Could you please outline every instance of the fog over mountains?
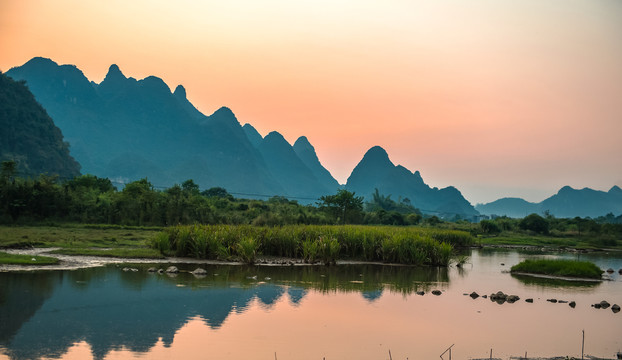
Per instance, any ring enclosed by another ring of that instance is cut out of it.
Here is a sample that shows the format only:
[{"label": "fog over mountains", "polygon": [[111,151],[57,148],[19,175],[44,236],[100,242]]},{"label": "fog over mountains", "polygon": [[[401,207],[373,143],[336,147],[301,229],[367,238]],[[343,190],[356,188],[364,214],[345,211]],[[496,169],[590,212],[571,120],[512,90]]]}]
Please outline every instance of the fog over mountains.
[{"label": "fog over mountains", "polygon": [[89,81],[75,65],[59,65],[49,59],[36,57],[21,66],[13,68],[5,74],[16,80],[25,80],[27,86],[60,129],[69,145],[71,154],[81,165],[81,172],[109,178],[119,185],[146,177],[155,186],[168,187],[192,178],[202,189],[220,186],[237,196],[265,198],[276,195],[288,197],[303,203],[314,203],[320,196],[333,194],[340,188],[345,188],[369,199],[376,188],[384,195],[391,195],[394,200],[405,199],[425,213],[468,218],[481,213],[524,217],[527,213],[548,211],[557,216],[599,216],[609,212],[622,213],[620,189],[615,187],[607,193],[587,189],[579,190],[564,188],[557,194],[539,204],[528,203],[521,199],[502,199],[474,208],[454,186],[440,189],[426,185],[419,171],[412,172],[402,166],[393,164],[385,150],[377,146],[370,149],[352,172],[345,185],[340,185],[322,165],[312,145],[305,136],[299,137],[292,147],[280,133],[273,131],[264,137],[250,124],[241,125],[230,108],[222,107],[207,117],[191,104],[182,85],[177,86],[173,92],[162,79],[152,76],[139,80],[125,76],[117,65],[111,65],[105,79],[99,84]]}]

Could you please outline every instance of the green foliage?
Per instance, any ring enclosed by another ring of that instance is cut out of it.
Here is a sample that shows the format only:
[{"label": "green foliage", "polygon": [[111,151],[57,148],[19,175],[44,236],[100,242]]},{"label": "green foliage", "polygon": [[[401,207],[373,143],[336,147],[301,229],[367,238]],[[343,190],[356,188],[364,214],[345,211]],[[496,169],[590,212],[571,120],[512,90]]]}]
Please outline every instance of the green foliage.
[{"label": "green foliage", "polygon": [[541,259],[534,260],[525,260],[511,268],[511,272],[518,272],[549,275],[552,276],[573,277],[597,279],[601,279],[601,274],[604,272],[594,264],[586,261],[561,260]]},{"label": "green foliage", "polygon": [[482,233],[491,235],[495,235],[501,233],[501,229],[495,222],[488,220],[481,220],[479,224],[480,230],[481,228]]},{"label": "green foliage", "polygon": [[[67,143],[63,141],[63,136],[60,129],[56,127],[44,108],[38,103],[24,82],[14,80],[0,72],[0,135],[0,159],[3,163],[3,177],[9,173],[18,174],[25,177],[35,177],[41,174],[55,174],[67,178],[79,175],[80,166],[69,154],[69,148]],[[11,168],[4,168],[10,164]]]},{"label": "green foliage", "polygon": [[178,256],[229,259],[233,253],[244,262],[253,263],[258,255],[298,258],[311,263],[320,261],[326,264],[334,263],[339,259],[350,259],[372,261],[382,261],[421,265],[447,266],[450,261],[454,244],[462,246],[472,243],[473,239],[470,234],[460,231],[409,227],[397,228],[385,226],[379,227],[349,225],[341,226],[294,225],[278,227],[261,227],[246,225],[179,225],[165,230],[167,236],[157,235],[150,243],[154,249],[167,249],[167,245],[160,243],[168,238],[169,246],[167,251]]},{"label": "green foliage", "polygon": [[358,223],[362,220],[363,202],[363,197],[356,197],[354,192],[350,192],[346,190],[341,189],[334,195],[330,195],[322,196],[318,204],[321,210],[323,210],[332,215],[336,222],[344,224],[349,223]]},{"label": "green foliage", "polygon": [[519,227],[524,230],[528,230],[540,234],[548,234],[549,230],[549,222],[542,217],[536,214],[530,214],[519,222]]},{"label": "green foliage", "polygon": [[260,242],[255,238],[247,236],[239,240],[236,247],[237,253],[242,261],[248,264],[254,264],[256,257],[260,244]]},{"label": "green foliage", "polygon": [[316,260],[318,256],[318,242],[310,239],[305,239],[302,243],[302,256],[305,261],[309,263],[314,263]]}]

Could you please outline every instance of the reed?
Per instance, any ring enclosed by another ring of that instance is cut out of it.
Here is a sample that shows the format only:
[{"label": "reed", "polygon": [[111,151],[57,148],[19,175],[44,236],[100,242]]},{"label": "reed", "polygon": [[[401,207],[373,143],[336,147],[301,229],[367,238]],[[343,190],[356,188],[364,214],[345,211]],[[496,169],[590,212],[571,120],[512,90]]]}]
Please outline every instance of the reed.
[{"label": "reed", "polygon": [[315,225],[291,225],[279,227],[265,227],[246,225],[200,225],[196,224],[171,227],[156,235],[150,242],[151,246],[166,255],[170,255],[225,260],[235,257],[244,262],[252,263],[258,255],[296,258],[311,262],[335,263],[339,259],[347,259],[367,261],[381,261],[405,264],[447,266],[451,259],[454,246],[466,246],[473,243],[473,237],[467,232],[452,230],[443,230],[414,227],[364,226],[349,225],[341,226]]}]

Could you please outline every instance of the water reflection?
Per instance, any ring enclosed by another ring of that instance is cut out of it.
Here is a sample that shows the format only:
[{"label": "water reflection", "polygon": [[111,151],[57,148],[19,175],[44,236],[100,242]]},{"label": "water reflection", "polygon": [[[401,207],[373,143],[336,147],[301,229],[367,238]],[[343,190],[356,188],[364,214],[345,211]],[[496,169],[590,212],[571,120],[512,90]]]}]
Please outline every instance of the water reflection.
[{"label": "water reflection", "polygon": [[[207,276],[197,277],[187,272],[172,276],[147,272],[148,265],[136,265],[137,271],[125,272],[115,266],[72,271],[21,273],[0,273],[0,348],[6,348],[5,354],[14,359],[49,357],[60,357],[74,344],[85,341],[89,344],[94,358],[103,359],[111,350],[124,348],[136,352],[146,352],[160,340],[165,346],[170,346],[177,331],[191,319],[200,319],[210,328],[218,330],[232,313],[243,313],[254,300],[262,307],[269,309],[285,295],[291,304],[300,304],[310,290],[325,294],[338,293],[359,293],[368,302],[376,301],[386,291],[408,294],[449,280],[447,269],[368,265],[347,265],[336,267],[269,267],[215,266],[206,267]],[[192,271],[196,265],[185,267],[181,265],[181,270]]]},{"label": "water reflection", "polygon": [[550,278],[539,277],[524,275],[512,274],[511,276],[515,279],[528,286],[538,287],[553,288],[562,288],[567,289],[571,288],[578,289],[592,289],[598,286],[600,286],[601,282],[591,281],[569,280]]}]

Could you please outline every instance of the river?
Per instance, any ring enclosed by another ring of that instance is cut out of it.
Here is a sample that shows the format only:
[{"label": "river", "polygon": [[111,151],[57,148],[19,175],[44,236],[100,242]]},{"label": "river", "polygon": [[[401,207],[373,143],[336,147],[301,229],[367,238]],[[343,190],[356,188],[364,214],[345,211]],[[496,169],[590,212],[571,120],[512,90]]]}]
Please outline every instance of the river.
[{"label": "river", "polygon": [[[256,266],[177,264],[182,271],[176,275],[149,273],[148,267],[166,268],[167,264],[118,264],[75,270],[0,272],[0,359],[280,359],[436,359],[452,345],[452,359],[489,358],[492,349],[494,358],[568,356],[580,357],[583,338],[585,354],[612,359],[622,348],[622,314],[589,306],[603,300],[622,305],[622,256],[603,253],[587,254],[544,254],[511,250],[482,250],[471,251],[464,267],[424,268],[370,264],[343,264],[336,266]],[[593,261],[603,269],[616,269],[604,282],[574,282],[516,276],[507,273],[510,267],[524,259],[535,257],[562,257]],[[481,297],[474,299],[467,295],[474,291],[483,296],[499,291],[521,297],[517,302],[500,304]],[[207,275],[198,277],[187,273],[199,266],[207,270]],[[552,298],[576,302],[576,307],[547,301]],[[431,290],[441,290],[441,295],[433,295]],[[123,271],[124,266],[138,271]],[[449,359],[449,351],[442,358]],[[524,302],[533,297],[533,303]]]}]

